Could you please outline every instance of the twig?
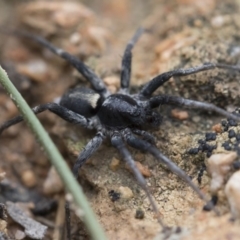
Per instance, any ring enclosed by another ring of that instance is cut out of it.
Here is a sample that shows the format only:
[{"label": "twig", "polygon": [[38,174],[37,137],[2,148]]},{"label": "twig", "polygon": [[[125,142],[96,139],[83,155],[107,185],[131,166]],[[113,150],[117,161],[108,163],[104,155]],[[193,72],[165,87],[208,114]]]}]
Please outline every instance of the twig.
[{"label": "twig", "polygon": [[53,234],[53,240],[61,240],[62,235],[64,227],[65,220],[64,222],[65,216],[65,197],[63,196],[62,195],[59,199],[58,203],[58,207],[56,217],[55,226]]}]

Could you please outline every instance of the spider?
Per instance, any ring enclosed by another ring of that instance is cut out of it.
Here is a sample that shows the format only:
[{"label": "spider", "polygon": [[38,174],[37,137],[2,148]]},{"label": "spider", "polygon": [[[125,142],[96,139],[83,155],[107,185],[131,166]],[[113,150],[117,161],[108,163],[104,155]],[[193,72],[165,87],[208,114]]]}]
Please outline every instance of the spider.
[{"label": "spider", "polygon": [[[144,178],[138,169],[126,145],[128,145],[138,150],[150,153],[161,163],[167,166],[167,168],[187,183],[198,195],[202,199],[207,202],[207,200],[198,187],[193,183],[188,175],[158,149],[155,144],[154,136],[143,129],[154,127],[159,127],[162,121],[162,117],[158,110],[158,106],[166,104],[177,106],[214,112],[230,118],[239,121],[240,117],[226,111],[212,104],[183,98],[178,96],[161,95],[151,96],[155,91],[172,77],[180,76],[184,76],[216,68],[240,70],[240,66],[235,66],[223,64],[206,63],[200,66],[184,69],[178,69],[163,73],[155,77],[144,85],[138,94],[131,94],[129,90],[131,72],[132,50],[134,46],[140,37],[146,30],[139,27],[127,45],[122,60],[121,76],[120,81],[121,82],[120,89],[117,94],[110,94],[102,80],[87,66],[82,61],[61,49],[54,46],[46,40],[38,36],[23,32],[15,32],[14,34],[23,37],[31,39],[65,60],[81,73],[92,85],[92,89],[84,87],[77,87],[66,92],[62,97],[59,103],[48,103],[37,106],[32,109],[36,115],[46,110],[52,112],[68,122],[75,124],[88,129],[96,129],[96,134],[87,144],[76,160],[73,169],[74,176],[78,179],[79,170],[83,165],[98,149],[106,138],[109,138],[113,147],[117,149],[122,157],[130,167],[139,184],[145,192],[157,217],[160,224],[164,227],[165,226],[159,215],[157,206]],[[20,122],[23,120],[22,116],[18,116],[0,125],[0,133],[11,126]]]}]

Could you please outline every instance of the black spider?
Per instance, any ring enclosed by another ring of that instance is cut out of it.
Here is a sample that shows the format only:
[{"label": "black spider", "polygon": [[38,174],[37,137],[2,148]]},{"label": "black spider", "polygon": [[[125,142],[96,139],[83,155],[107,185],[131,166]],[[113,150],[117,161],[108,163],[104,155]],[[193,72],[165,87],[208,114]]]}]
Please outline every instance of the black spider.
[{"label": "black spider", "polygon": [[[79,87],[71,90],[64,94],[59,104],[55,103],[49,103],[37,106],[33,108],[33,112],[37,114],[47,110],[51,111],[70,123],[78,124],[85,128],[96,130],[96,135],[85,147],[78,157],[73,168],[73,174],[77,179],[79,169],[97,150],[100,146],[105,138],[110,138],[112,145],[117,148],[123,158],[130,167],[140,185],[144,190],[151,203],[153,210],[158,214],[158,209],[144,178],[137,168],[133,159],[126,145],[151,154],[162,163],[166,165],[168,169],[181,178],[198,194],[200,198],[206,201],[205,197],[199,189],[191,180],[186,173],[182,170],[173,162],[159,151],[154,144],[154,137],[143,129],[147,127],[159,127],[162,118],[157,109],[160,105],[166,104],[203,110],[212,111],[235,120],[240,121],[239,117],[228,112],[211,104],[187,99],[181,97],[164,95],[152,96],[154,91],[174,76],[184,76],[216,68],[220,68],[236,70],[240,70],[240,66],[233,66],[222,64],[207,63],[200,66],[184,69],[178,69],[161,74],[155,77],[142,87],[139,93],[133,95],[129,93],[129,87],[131,71],[132,51],[135,44],[145,29],[139,28],[127,45],[122,60],[121,83],[121,87],[118,93],[114,94],[110,94],[103,82],[91,69],[78,59],[61,49],[57,48],[44,39],[40,37],[21,32],[16,34],[33,40],[45,47],[68,62],[82,74],[91,84],[93,89]],[[20,115],[4,123],[0,128],[0,133],[7,128],[24,120]],[[164,226],[159,216],[158,218],[159,223]],[[141,136],[141,138],[136,137]]]}]

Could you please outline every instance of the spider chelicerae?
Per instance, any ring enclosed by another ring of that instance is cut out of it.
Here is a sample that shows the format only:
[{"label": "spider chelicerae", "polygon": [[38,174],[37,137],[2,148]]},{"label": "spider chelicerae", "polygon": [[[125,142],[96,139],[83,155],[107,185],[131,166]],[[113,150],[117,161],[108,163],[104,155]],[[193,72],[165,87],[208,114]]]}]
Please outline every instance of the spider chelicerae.
[{"label": "spider chelicerae", "polygon": [[[82,87],[77,87],[66,92],[62,97],[59,103],[48,103],[37,106],[32,109],[35,114],[48,110],[69,122],[88,129],[96,129],[96,134],[87,144],[76,160],[73,169],[74,176],[78,179],[78,171],[82,166],[97,150],[106,138],[110,138],[112,146],[116,148],[129,166],[136,178],[139,184],[145,192],[150,202],[153,209],[157,214],[159,223],[164,227],[165,226],[160,218],[158,208],[153,198],[144,178],[138,169],[127,147],[127,145],[139,150],[150,153],[161,163],[167,166],[167,168],[183,180],[197,193],[199,197],[205,201],[208,201],[203,194],[195,184],[191,181],[190,177],[156,147],[153,135],[144,129],[160,126],[162,118],[158,110],[158,106],[166,104],[170,105],[215,112],[229,118],[239,121],[240,117],[226,111],[212,104],[183,98],[178,96],[161,95],[151,96],[155,91],[172,77],[180,76],[184,76],[216,68],[236,70],[240,71],[240,66],[236,66],[217,63],[206,63],[200,66],[184,69],[179,69],[163,73],[155,77],[143,86],[138,94],[131,94],[129,90],[131,72],[132,50],[134,46],[140,37],[145,31],[143,28],[139,28],[127,45],[122,60],[122,65],[120,83],[121,81],[120,90],[115,94],[111,94],[101,79],[87,66],[82,61],[61,49],[57,48],[41,37],[22,32],[16,32],[13,34],[30,39],[40,44],[67,61],[85,77],[91,84],[93,89]],[[20,115],[0,125],[0,133],[9,127],[24,120]]]}]

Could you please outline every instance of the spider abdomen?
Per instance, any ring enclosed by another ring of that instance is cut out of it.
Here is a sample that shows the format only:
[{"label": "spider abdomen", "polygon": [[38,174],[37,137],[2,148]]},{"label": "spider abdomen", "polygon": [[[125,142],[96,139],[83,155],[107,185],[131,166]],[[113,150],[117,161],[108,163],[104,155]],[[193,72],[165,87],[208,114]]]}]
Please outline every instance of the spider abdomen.
[{"label": "spider abdomen", "polygon": [[127,95],[121,94],[114,94],[110,96],[104,101],[97,114],[100,120],[101,124],[105,126],[107,128],[116,128],[120,129],[132,126],[137,126],[141,124],[142,122],[143,116],[144,114],[141,107],[139,105],[133,98]]},{"label": "spider abdomen", "polygon": [[77,113],[89,118],[95,115],[100,107],[102,102],[101,97],[98,93],[91,89],[84,87],[76,87],[78,88],[71,89],[63,95],[62,99],[61,97],[60,105]]}]

